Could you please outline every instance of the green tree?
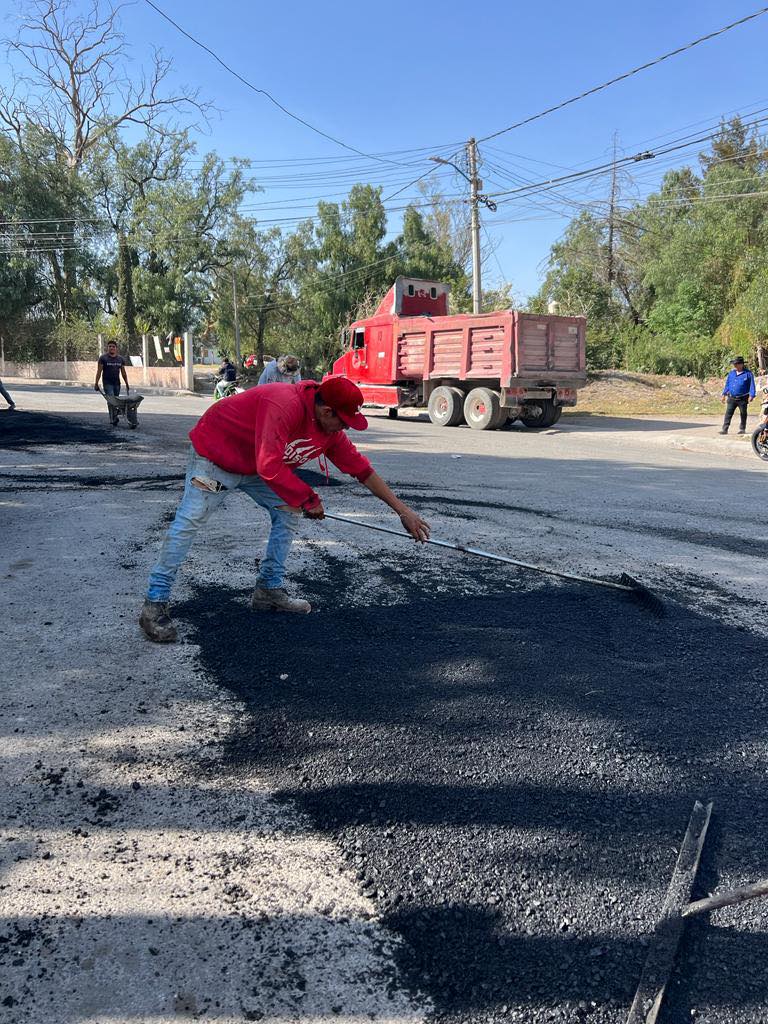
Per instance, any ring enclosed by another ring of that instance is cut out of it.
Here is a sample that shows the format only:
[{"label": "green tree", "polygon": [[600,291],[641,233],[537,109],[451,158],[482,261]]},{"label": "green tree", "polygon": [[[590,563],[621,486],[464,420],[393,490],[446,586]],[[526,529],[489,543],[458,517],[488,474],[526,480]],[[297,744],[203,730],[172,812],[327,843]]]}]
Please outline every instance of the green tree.
[{"label": "green tree", "polygon": [[69,184],[58,192],[70,201],[68,246],[50,247],[48,256],[61,318],[83,306],[84,294],[76,294],[80,272],[87,271],[81,256],[87,245],[87,224],[80,230],[74,216],[80,196],[79,175],[90,154],[108,138],[127,126],[141,125],[161,137],[174,133],[168,119],[183,113],[204,118],[207,110],[194,92],[165,93],[172,62],[156,51],[149,67],[139,74],[129,67],[126,44],[119,27],[119,6],[105,8],[96,0],[82,11],[70,0],[33,0],[25,5],[16,37],[5,41],[13,61],[10,87],[0,87],[0,129],[15,142],[19,153],[34,167],[42,147],[50,164],[66,169]]},{"label": "green tree", "polygon": [[463,269],[456,261],[450,244],[445,240],[439,241],[430,231],[421,212],[412,206],[405,210],[402,232],[395,243],[398,251],[397,272],[409,276],[448,283],[453,286],[460,281],[459,287],[466,286]]},{"label": "green tree", "polygon": [[207,154],[198,170],[188,167],[171,181],[150,182],[144,195],[134,202],[134,224],[128,240],[142,255],[139,265],[134,268],[134,283],[138,315],[147,329],[162,334],[204,327],[209,317],[216,278],[233,263],[236,253],[233,247],[233,226],[238,220],[238,210],[245,196],[256,188],[246,175],[247,161],[237,161],[229,167],[214,154]]},{"label": "green tree", "polygon": [[228,243],[233,254],[233,264],[218,276],[212,321],[216,326],[220,344],[229,355],[234,355],[234,314],[233,275],[236,281],[243,354],[255,350],[259,370],[263,368],[266,344],[274,354],[285,349],[292,321],[292,310],[295,303],[293,288],[300,252],[293,239],[284,235],[278,227],[262,231],[251,221],[236,219]]},{"label": "green tree", "polygon": [[121,338],[130,349],[135,341],[137,333],[136,326],[136,311],[133,287],[133,255],[124,234],[120,234],[118,242],[117,270],[118,288],[118,330]]}]

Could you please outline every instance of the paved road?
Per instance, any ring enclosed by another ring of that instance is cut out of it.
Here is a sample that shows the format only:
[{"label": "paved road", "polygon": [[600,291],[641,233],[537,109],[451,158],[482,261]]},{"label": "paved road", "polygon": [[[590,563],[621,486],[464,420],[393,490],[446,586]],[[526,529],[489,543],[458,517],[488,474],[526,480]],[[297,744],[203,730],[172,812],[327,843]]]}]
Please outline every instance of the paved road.
[{"label": "paved road", "polygon": [[[113,1002],[85,978],[46,1020],[74,1020],[96,998],[90,1013],[135,1014],[136,977],[157,1020],[191,1000],[213,1020],[258,1019],[247,1014],[417,1018],[427,1011],[444,1020],[622,1020],[694,792],[720,798],[718,846],[706,866],[707,885],[736,884],[764,874],[766,736],[760,670],[763,537],[754,524],[765,468],[730,446],[720,455],[699,423],[565,418],[555,431],[480,433],[376,415],[360,443],[381,472],[432,521],[435,535],[589,574],[633,573],[671,599],[672,615],[659,626],[622,600],[335,523],[304,525],[293,563],[294,586],[310,594],[318,612],[300,623],[257,620],[244,607],[265,527],[250,503],[235,496],[194,552],[177,595],[186,645],[153,649],[137,638],[133,620],[152,552],[177,493],[189,428],[208,400],[156,397],[142,406],[140,431],[118,431],[122,444],[17,448],[0,452],[3,569],[12,598],[11,650],[19,682],[4,719],[12,728],[12,771],[25,795],[16,794],[10,879],[16,896],[4,911],[23,950],[11,995],[32,1019],[51,1006],[74,939],[62,940],[43,983],[33,973],[69,900],[82,900],[90,932],[77,949],[102,941]],[[764,917],[755,906],[721,913],[710,933],[696,932],[676,984],[670,1020],[759,1021],[767,993],[743,968],[736,985],[731,957],[758,965],[767,953]],[[106,421],[101,398],[83,391],[19,388],[19,403],[91,425]],[[327,507],[374,523],[392,521],[354,482],[323,490]],[[281,922],[233,967],[231,915]],[[191,898],[191,959],[178,957],[166,929],[176,899]],[[131,868],[139,872],[161,911],[140,928]],[[111,887],[83,885],[84,851],[103,865]],[[298,960],[300,977],[275,982],[268,963]],[[229,850],[225,879],[206,840],[214,834]],[[189,866],[169,890],[164,857]],[[695,974],[695,957],[711,963],[712,978]],[[109,828],[132,856],[108,848]],[[260,964],[259,984],[246,987],[245,976]],[[74,884],[53,868],[64,861]],[[132,967],[115,967],[129,949]]]}]

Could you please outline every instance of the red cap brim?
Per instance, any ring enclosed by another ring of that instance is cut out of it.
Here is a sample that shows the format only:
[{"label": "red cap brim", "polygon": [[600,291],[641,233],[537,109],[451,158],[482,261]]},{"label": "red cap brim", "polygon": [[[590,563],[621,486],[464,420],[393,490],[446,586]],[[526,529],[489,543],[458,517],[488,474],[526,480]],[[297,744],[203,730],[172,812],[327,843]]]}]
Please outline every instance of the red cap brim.
[{"label": "red cap brim", "polygon": [[338,409],[335,409],[336,415],[348,426],[353,429],[361,431],[367,429],[369,424],[365,416],[359,412],[349,414]]}]

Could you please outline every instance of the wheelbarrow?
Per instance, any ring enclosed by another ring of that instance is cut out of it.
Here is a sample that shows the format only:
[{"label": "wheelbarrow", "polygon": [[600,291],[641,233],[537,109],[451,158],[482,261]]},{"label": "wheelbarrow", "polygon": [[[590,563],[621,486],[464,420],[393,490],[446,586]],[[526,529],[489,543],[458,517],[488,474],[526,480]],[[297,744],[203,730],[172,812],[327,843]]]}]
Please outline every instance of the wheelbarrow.
[{"label": "wheelbarrow", "polygon": [[120,415],[124,415],[127,419],[130,428],[135,429],[138,425],[137,409],[139,404],[143,401],[144,396],[129,392],[124,396],[107,395],[105,391],[98,389],[107,402],[111,424],[116,427]]}]

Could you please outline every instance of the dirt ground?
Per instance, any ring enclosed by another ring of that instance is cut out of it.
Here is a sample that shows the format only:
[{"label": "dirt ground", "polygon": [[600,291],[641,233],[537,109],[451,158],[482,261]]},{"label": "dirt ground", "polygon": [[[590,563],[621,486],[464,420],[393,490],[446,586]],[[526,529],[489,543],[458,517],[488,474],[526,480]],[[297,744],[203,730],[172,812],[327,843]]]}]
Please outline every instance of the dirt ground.
[{"label": "dirt ground", "polygon": [[[180,581],[175,609],[184,642],[172,649],[146,645],[133,624],[151,558],[178,495],[187,431],[206,403],[192,398],[146,400],[139,430],[116,446],[61,443],[0,450],[0,513],[4,518],[3,572],[12,612],[6,631],[16,675],[3,715],[11,783],[0,948],[8,1002],[19,1021],[216,1020],[359,1019],[623,1023],[694,799],[714,799],[716,812],[696,894],[768,876],[768,739],[764,677],[763,563],[768,547],[754,521],[764,487],[764,465],[717,441],[712,418],[565,417],[556,431],[485,434],[375,415],[360,444],[386,478],[431,521],[436,536],[607,579],[628,570],[664,597],[669,613],[660,620],[613,592],[566,584],[335,523],[303,524],[291,565],[291,587],[311,598],[316,610],[301,620],[254,616],[246,605],[266,531],[251,503],[234,495],[194,549]],[[662,1019],[665,1023],[760,1024],[766,1019],[766,908],[757,901],[690,925]],[[340,478],[322,494],[329,508],[362,521],[392,523],[391,516],[355,483]],[[23,398],[74,423],[97,423],[83,396],[28,391]],[[39,593],[51,594],[41,623]]]},{"label": "dirt ground", "polygon": [[[723,385],[723,378],[698,379],[694,378],[632,373],[620,371],[595,371],[590,374],[588,385],[579,391],[577,408],[565,411],[567,415],[586,413],[612,416],[643,415],[718,416],[722,414],[721,394]],[[757,400],[752,407],[752,412],[759,412]]]}]

